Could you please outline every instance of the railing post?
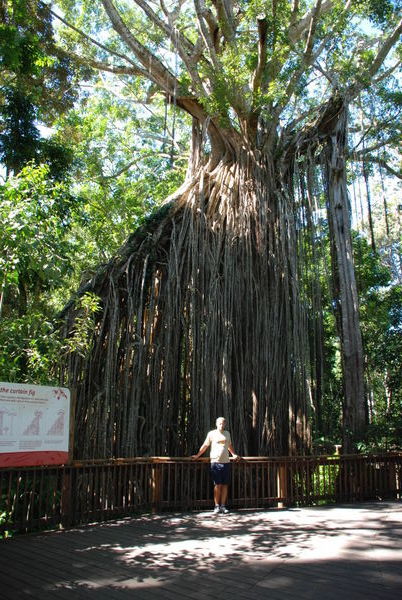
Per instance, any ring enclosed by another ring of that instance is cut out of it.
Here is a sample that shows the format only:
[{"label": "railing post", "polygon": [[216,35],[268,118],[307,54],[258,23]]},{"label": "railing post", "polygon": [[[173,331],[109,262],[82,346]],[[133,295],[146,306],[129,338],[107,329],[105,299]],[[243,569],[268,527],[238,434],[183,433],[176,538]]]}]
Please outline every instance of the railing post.
[{"label": "railing post", "polygon": [[156,513],[159,509],[161,497],[161,472],[160,465],[156,463],[152,463],[151,472],[151,507],[152,513]]},{"label": "railing post", "polygon": [[278,466],[277,475],[277,497],[282,499],[277,503],[277,508],[284,508],[287,502],[288,488],[287,467],[287,463],[283,463]]},{"label": "railing post", "polygon": [[392,499],[396,499],[398,498],[397,489],[398,488],[397,483],[397,475],[395,461],[394,461],[391,456],[391,460],[389,460],[388,464],[389,484],[389,488],[391,495]]},{"label": "railing post", "polygon": [[61,523],[64,528],[70,527],[72,523],[72,516],[71,512],[72,508],[71,503],[71,486],[72,476],[71,469],[67,467],[68,468],[63,468],[62,475],[61,505]]}]

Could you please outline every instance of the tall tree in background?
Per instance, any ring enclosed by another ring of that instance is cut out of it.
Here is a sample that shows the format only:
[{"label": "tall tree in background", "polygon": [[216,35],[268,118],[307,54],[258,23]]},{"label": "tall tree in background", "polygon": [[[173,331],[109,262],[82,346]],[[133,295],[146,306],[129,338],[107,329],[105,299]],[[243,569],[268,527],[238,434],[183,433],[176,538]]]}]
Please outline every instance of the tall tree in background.
[{"label": "tall tree in background", "polygon": [[51,332],[53,327],[50,295],[72,271],[74,242],[68,235],[77,210],[78,200],[71,192],[67,174],[74,158],[68,144],[63,144],[51,137],[42,137],[40,125],[51,126],[56,116],[71,108],[77,97],[77,89],[74,83],[76,72],[70,59],[54,49],[52,18],[46,3],[28,0],[0,0],[0,162],[2,166],[0,188],[2,234],[0,244],[0,317],[1,323],[0,346],[0,378],[4,380],[47,382],[51,380],[49,350],[53,343]]},{"label": "tall tree in background", "polygon": [[[280,0],[231,1],[223,0],[102,2],[105,13],[88,3],[60,2],[66,17],[54,12],[71,33],[66,39],[68,53],[81,63],[131,79],[144,95],[162,94],[176,109],[186,111],[193,119],[192,151],[186,180],[159,212],[131,237],[113,261],[79,291],[94,290],[102,299],[90,358],[74,357],[70,363],[69,382],[78,387],[78,414],[77,447],[83,456],[105,456],[168,452],[189,452],[189,443],[197,444],[216,414],[227,414],[242,453],[292,454],[305,451],[310,443],[308,416],[314,380],[308,321],[320,312],[320,292],[316,280],[310,285],[305,277],[309,262],[320,254],[314,228],[325,198],[331,243],[332,267],[332,296],[341,344],[344,390],[344,446],[349,451],[354,438],[364,435],[367,420],[364,391],[363,358],[357,290],[354,269],[346,175],[348,118],[355,102],[369,88],[391,81],[400,61],[391,55],[402,31],[395,2],[318,0],[311,2]],[[108,23],[115,33],[97,36]]]},{"label": "tall tree in background", "polygon": [[51,177],[61,178],[72,163],[72,154],[68,147],[63,146],[55,140],[41,138],[39,124],[51,125],[56,115],[64,112],[72,106],[77,97],[77,87],[73,85],[76,72],[69,58],[54,50],[52,17],[48,7],[44,2],[28,0],[0,0],[0,62],[1,66],[0,83],[0,160],[4,165],[8,174],[18,174],[29,161],[49,164]]}]

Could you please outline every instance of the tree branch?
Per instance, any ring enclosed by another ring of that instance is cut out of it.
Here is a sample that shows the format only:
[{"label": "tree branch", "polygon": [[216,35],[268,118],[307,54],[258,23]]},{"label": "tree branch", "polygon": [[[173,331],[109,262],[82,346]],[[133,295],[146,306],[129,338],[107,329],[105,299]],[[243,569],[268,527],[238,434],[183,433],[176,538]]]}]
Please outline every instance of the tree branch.
[{"label": "tree branch", "polygon": [[360,146],[361,140],[359,143],[349,154],[357,159],[363,158],[367,155],[374,151],[382,148],[394,142],[398,143],[400,138],[399,135],[392,139],[392,137],[372,145],[373,146],[365,147],[358,151],[356,149],[359,144]]},{"label": "tree branch", "polygon": [[312,12],[310,23],[309,30],[304,52],[304,56],[306,61],[310,59],[312,52],[317,21],[321,11],[322,0],[318,0]]},{"label": "tree branch", "polygon": [[229,43],[233,43],[235,40],[235,30],[233,13],[232,6],[232,2],[228,2],[228,0],[212,0],[216,8],[218,18],[218,22],[225,38]]},{"label": "tree branch", "polygon": [[[366,159],[367,162],[367,158],[370,162],[377,164],[382,167],[390,174],[402,180],[402,170],[397,171],[393,168],[384,160],[378,157],[370,156],[369,155]],[[352,161],[353,159],[354,161],[354,157],[350,157]]]},{"label": "tree branch", "polygon": [[[133,0],[144,12],[151,21],[173,41],[174,39],[180,53],[180,57],[184,54],[184,50],[191,55],[194,51],[194,44],[183,35],[179,30],[172,26],[171,22],[167,23],[160,19],[150,6],[148,1],[142,0]],[[162,0],[162,8],[167,17],[172,21],[171,13],[168,12]]]},{"label": "tree branch", "polygon": [[392,33],[384,42],[378,52],[376,57],[369,68],[359,76],[359,81],[352,84],[347,90],[349,98],[352,99],[356,97],[363,88],[367,87],[372,82],[374,75],[378,72],[392,48],[397,42],[402,33],[402,18]]},{"label": "tree branch", "polygon": [[373,79],[373,83],[375,84],[379,83],[388,77],[400,66],[402,61],[398,60],[394,65],[379,75],[377,78]]},{"label": "tree branch", "polygon": [[[298,23],[303,23],[304,26],[303,33],[299,27],[301,33],[306,34],[306,41],[303,52],[298,49],[296,43],[300,39],[292,38],[289,34],[290,45],[294,53],[301,58],[301,62],[300,67],[294,72],[286,88],[283,101],[278,104],[275,108],[275,112],[278,116],[288,104],[292,96],[297,85],[308,68],[317,60],[324,50],[329,39],[331,38],[332,32],[328,32],[321,42],[317,49],[313,54],[314,38],[319,17],[322,16],[332,8],[332,1],[328,0],[317,0],[315,5]],[[275,71],[273,71],[271,78],[276,79],[282,69],[284,62],[277,64]],[[294,0],[293,12],[291,19],[294,19],[298,8],[298,1]],[[348,0],[344,8],[345,11],[350,8],[351,0]],[[329,79],[326,73],[318,66],[318,70]],[[297,27],[297,24],[289,27]]]},{"label": "tree branch", "polygon": [[382,65],[385,59],[392,48],[399,39],[402,33],[402,19],[401,19],[391,35],[386,39],[383,45],[380,49],[369,71],[370,78],[373,78],[378,71]]},{"label": "tree branch", "polygon": [[132,66],[118,65],[113,65],[109,63],[82,56],[70,51],[66,50],[60,46],[54,45],[55,50],[65,56],[73,59],[76,63],[87,66],[99,71],[104,71],[120,75],[125,75],[138,76],[148,78],[148,73],[140,67],[134,64]]},{"label": "tree branch", "polygon": [[[134,159],[123,166],[115,172],[109,175],[102,174],[99,178],[95,178],[95,181],[102,182],[109,181],[115,179],[124,173],[128,171],[132,167],[139,164],[146,159],[150,157],[155,156],[155,151],[146,153],[139,157]],[[169,158],[170,154],[165,153],[161,152],[156,152],[159,157]],[[175,144],[176,149],[179,150],[179,145]],[[157,138],[161,141],[164,139]],[[147,132],[144,133],[147,134]]]},{"label": "tree branch", "polygon": [[174,22],[177,18],[180,7],[180,2],[176,11],[169,12],[164,4],[163,0],[161,0],[162,9],[167,17],[169,22],[167,23],[160,19],[145,0],[134,0],[137,5],[144,11],[147,16],[155,25],[161,29],[172,42],[180,57],[183,61],[193,82],[199,91],[203,90],[204,94],[207,98],[209,94],[200,78],[195,66],[201,57],[204,63],[208,62],[200,51],[199,44],[195,45],[190,41],[174,26]]},{"label": "tree branch", "polygon": [[[293,51],[301,57],[302,62],[299,68],[294,73],[290,80],[286,89],[284,101],[276,107],[275,112],[279,115],[289,102],[295,89],[301,78],[308,68],[315,63],[325,48],[328,40],[331,39],[332,32],[328,32],[326,36],[321,40],[321,44],[313,54],[314,37],[318,20],[320,16],[322,16],[332,8],[333,4],[332,0],[317,0],[315,5],[296,25],[302,33],[306,33],[308,27],[308,32],[305,47],[302,54],[297,50],[296,43],[300,39],[290,39],[293,44]],[[336,78],[330,79],[327,73],[316,63],[316,67],[330,82],[336,89],[337,85]],[[351,8],[352,0],[348,0],[342,10],[346,12]],[[303,31],[301,31],[301,24],[303,24]]]},{"label": "tree branch", "polygon": [[264,71],[267,55],[267,22],[266,18],[262,16],[258,16],[257,21],[259,37],[258,50],[258,61],[256,69],[254,73],[252,85],[252,88],[255,94],[260,87]]},{"label": "tree branch", "polygon": [[[313,9],[305,14],[299,21],[295,22],[295,18],[299,7],[298,2],[294,1],[291,23],[288,32],[289,39],[294,43],[298,41],[302,38],[304,33],[310,28],[312,17],[316,10],[317,6],[316,4]],[[330,11],[333,7],[333,0],[324,0],[321,5],[321,14],[324,14]],[[350,6],[352,0],[348,0],[344,10],[347,10]]]},{"label": "tree branch", "polygon": [[315,61],[313,65],[315,69],[325,77],[334,89],[338,87],[338,79],[336,75],[332,73],[331,74],[326,70],[322,67],[318,61]]},{"label": "tree branch", "polygon": [[85,39],[89,41],[94,45],[104,50],[108,53],[112,55],[122,59],[126,61],[132,65],[136,68],[138,68],[138,66],[126,56],[119,53],[109,48],[103,44],[99,42],[72,24],[67,21],[59,15],[49,8],[49,12],[57,19],[69,28],[76,32]]},{"label": "tree branch", "polygon": [[217,38],[217,32],[219,31],[219,27],[210,10],[207,9],[203,0],[194,0],[194,3],[202,37],[206,48],[209,52],[213,64],[216,69],[220,70],[221,66],[217,56],[217,46],[215,42]]},{"label": "tree branch", "polygon": [[300,67],[293,74],[287,86],[285,93],[285,100],[276,108],[281,112],[288,103],[298,83],[308,67],[319,57],[325,46],[325,40],[323,41],[314,55],[312,53],[314,41],[314,36],[317,22],[321,12],[322,4],[321,0],[318,0],[313,10],[310,14],[310,20],[309,31],[304,51],[301,57],[302,61]]},{"label": "tree branch", "polygon": [[293,0],[292,12],[291,13],[290,25],[289,30],[290,30],[296,26],[297,22],[297,17],[299,10],[299,0]]},{"label": "tree branch", "polygon": [[110,19],[114,29],[121,37],[126,44],[133,52],[144,68],[150,79],[159,85],[161,89],[170,95],[174,96],[178,86],[178,81],[170,71],[163,65],[161,61],[136,39],[131,33],[111,0],[102,0],[102,3]]}]

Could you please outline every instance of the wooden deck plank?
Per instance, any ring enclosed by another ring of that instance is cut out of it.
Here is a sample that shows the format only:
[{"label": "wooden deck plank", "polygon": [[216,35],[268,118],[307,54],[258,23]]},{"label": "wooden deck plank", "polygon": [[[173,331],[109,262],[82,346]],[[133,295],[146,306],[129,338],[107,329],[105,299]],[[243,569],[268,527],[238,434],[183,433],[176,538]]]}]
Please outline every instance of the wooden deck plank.
[{"label": "wooden deck plank", "polygon": [[213,517],[209,512],[180,514],[150,515],[72,529],[65,532],[52,532],[17,537],[0,542],[0,600],[39,598],[46,600],[213,600],[218,597],[222,600],[324,600],[394,600],[399,597],[402,584],[401,502],[307,508],[278,511],[238,511],[226,516]]}]

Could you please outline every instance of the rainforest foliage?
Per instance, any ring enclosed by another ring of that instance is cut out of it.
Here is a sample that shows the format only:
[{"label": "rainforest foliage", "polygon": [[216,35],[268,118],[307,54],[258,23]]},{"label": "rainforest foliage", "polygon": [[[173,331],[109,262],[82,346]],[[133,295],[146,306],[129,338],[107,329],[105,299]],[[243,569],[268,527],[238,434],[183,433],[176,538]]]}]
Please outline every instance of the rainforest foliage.
[{"label": "rainforest foliage", "polygon": [[227,415],[239,453],[282,454],[324,450],[339,442],[347,449],[400,448],[402,432],[402,387],[400,361],[402,346],[402,282],[400,116],[401,7],[398,1],[183,0],[98,2],[1,0],[0,155],[3,168],[1,215],[0,380],[63,383],[77,388],[77,456],[113,456],[192,452],[219,413]]}]

